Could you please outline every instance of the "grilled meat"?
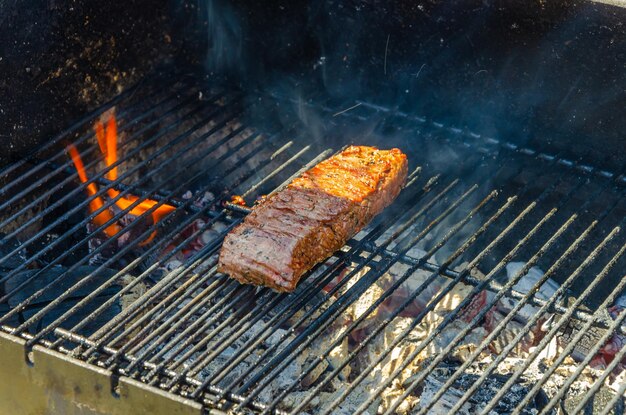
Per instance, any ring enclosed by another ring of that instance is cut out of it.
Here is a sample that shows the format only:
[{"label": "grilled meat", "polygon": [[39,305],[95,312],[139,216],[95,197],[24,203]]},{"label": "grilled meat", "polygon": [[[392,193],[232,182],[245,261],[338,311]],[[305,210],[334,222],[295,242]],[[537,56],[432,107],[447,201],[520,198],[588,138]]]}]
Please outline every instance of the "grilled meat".
[{"label": "grilled meat", "polygon": [[243,283],[267,286],[279,291],[288,292],[293,291],[302,275],[316,264],[328,258],[396,198],[405,182],[408,170],[406,156],[398,149],[385,150],[364,146],[351,146],[340,153],[321,162],[294,180],[282,190],[267,198],[253,209],[243,222],[226,235],[220,254],[218,270]]}]

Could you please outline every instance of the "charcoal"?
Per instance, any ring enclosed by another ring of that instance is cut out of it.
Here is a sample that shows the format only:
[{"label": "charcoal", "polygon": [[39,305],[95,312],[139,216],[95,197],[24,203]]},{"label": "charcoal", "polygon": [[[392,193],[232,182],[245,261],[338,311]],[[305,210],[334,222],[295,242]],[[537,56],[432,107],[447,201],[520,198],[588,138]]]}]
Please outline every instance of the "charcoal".
[{"label": "charcoal", "polygon": [[[27,281],[40,270],[28,270],[18,273],[7,280],[2,287],[6,293],[16,289],[15,293],[9,298],[5,306],[12,309],[39,290],[45,287],[68,270],[66,267],[56,266],[43,272],[31,281]],[[45,290],[38,298],[32,301],[19,314],[21,320],[27,320],[60,296],[68,289],[92,273],[96,272],[97,267],[87,266],[82,266],[70,272]],[[109,269],[102,269],[81,287],[73,292],[58,305],[49,311],[31,330],[35,330],[39,327],[48,325],[113,276],[117,271]],[[101,292],[95,300],[91,301],[68,319],[61,327],[70,328],[91,313],[121,289],[121,283],[117,282]],[[98,316],[84,328],[83,333],[89,333],[91,329],[102,325],[121,311],[121,303],[117,301]],[[0,310],[3,315],[6,311]],[[22,287],[18,287],[22,284],[26,284]]]},{"label": "charcoal", "polygon": [[[504,385],[508,379],[507,375],[491,374],[483,385],[476,391],[462,407],[459,413],[464,414],[479,413]],[[465,373],[460,376],[439,400],[431,408],[429,413],[447,413],[458,402],[468,388],[480,377],[475,374]],[[424,382],[423,389],[420,399],[420,406],[430,403],[434,394],[438,392],[451,374],[456,371],[457,366],[448,366],[444,364],[440,366],[427,376]],[[529,385],[516,384],[511,389],[495,407],[493,413],[504,414],[512,413],[514,409],[528,393],[530,389]],[[541,390],[533,401],[522,410],[521,414],[529,414],[536,413],[541,410],[541,405],[545,404],[546,398],[545,392]]]},{"label": "charcoal", "polygon": [[[31,281],[27,283],[8,299],[8,303],[10,307],[14,307],[37,291],[45,287],[51,282],[66,272],[68,268],[61,266],[54,266],[38,275]],[[57,298],[64,292],[87,276],[96,271],[97,267],[89,266],[81,266],[64,276],[50,287],[45,289],[42,295],[34,301],[37,304],[47,303]],[[85,284],[77,290],[72,293],[71,298],[81,298],[92,292],[115,274],[117,271],[109,269],[102,269]],[[40,270],[27,270],[18,273],[7,280],[3,286],[5,292],[9,293],[37,273]],[[113,285],[105,290],[101,295],[110,295],[115,292],[119,291],[119,286]]]},{"label": "charcoal", "polygon": [[[84,336],[88,336],[95,332],[100,327],[101,327],[122,311],[122,308],[119,301],[117,301],[81,328],[77,333]],[[59,327],[70,330],[87,316],[91,315],[97,308],[111,297],[103,294],[90,301],[90,302],[62,323]],[[80,299],[68,299],[44,315],[42,319],[28,329],[31,334],[38,332],[41,328],[46,327],[52,323],[63,314],[77,304]],[[22,320],[26,321],[41,310],[42,306],[28,308],[20,313]]]},{"label": "charcoal", "polygon": [[[3,271],[9,271],[17,268],[23,264],[26,260],[21,250],[0,263],[0,274],[1,276]],[[16,249],[20,247],[21,243],[14,238],[5,238],[4,234],[0,233],[0,259],[4,257],[12,252]]]},{"label": "charcoal", "polygon": [[102,264],[117,253],[117,248],[116,244],[111,243],[105,247],[97,254],[92,254],[95,250],[99,248],[106,240],[102,234],[94,234],[96,226],[91,223],[87,223],[87,231],[90,235],[94,235],[88,240],[88,249],[90,254],[89,263],[90,265],[97,266]]}]

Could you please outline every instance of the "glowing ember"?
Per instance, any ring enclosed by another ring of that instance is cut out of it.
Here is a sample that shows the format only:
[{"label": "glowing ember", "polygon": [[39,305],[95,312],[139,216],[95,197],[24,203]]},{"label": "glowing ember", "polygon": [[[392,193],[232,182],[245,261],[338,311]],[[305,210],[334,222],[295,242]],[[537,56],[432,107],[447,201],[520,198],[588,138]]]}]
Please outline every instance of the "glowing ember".
[{"label": "glowing ember", "polygon": [[[112,167],[117,161],[117,127],[114,114],[108,120],[106,125],[101,121],[97,121],[94,127],[98,144],[104,157],[105,163],[110,169],[106,174],[107,180],[117,181],[117,166]],[[117,199],[115,203],[122,211],[138,201],[139,197],[132,195],[123,196],[119,197],[120,192],[113,188],[108,188],[107,195],[112,199]],[[88,179],[79,152],[71,143],[68,150],[82,183],[87,183]],[[93,197],[98,191],[95,182],[87,185],[87,193],[92,199],[88,207],[92,213],[103,206],[103,200],[99,197]],[[155,206],[158,202],[150,199],[146,199],[141,201],[128,212],[135,216],[140,216]],[[174,211],[175,207],[164,203],[151,212],[153,223],[156,223]],[[93,222],[97,225],[101,225],[112,219],[113,214],[107,209],[95,216]],[[120,229],[119,224],[115,223],[105,228],[105,234],[110,237],[114,236]],[[156,230],[145,240],[138,245],[143,246],[151,242],[156,235]]]},{"label": "glowing ember", "polygon": [[242,196],[237,195],[233,195],[231,198],[231,203],[237,205],[245,207],[247,206],[245,201]]}]

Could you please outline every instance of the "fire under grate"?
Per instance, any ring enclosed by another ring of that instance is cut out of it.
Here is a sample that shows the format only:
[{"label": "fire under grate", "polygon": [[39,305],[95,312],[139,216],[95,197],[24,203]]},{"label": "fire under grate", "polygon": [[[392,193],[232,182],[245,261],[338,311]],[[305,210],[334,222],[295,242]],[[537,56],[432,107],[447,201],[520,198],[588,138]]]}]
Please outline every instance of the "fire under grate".
[{"label": "fire under grate", "polygon": [[[3,331],[26,340],[27,352],[37,344],[220,410],[262,413],[485,413],[623,413],[624,375],[625,298],[624,175],[495,139],[366,102],[336,103],[320,97],[306,101],[263,95],[248,96],[238,91],[184,81],[139,84],[28,156],[2,169],[0,213],[0,321]],[[277,294],[266,288],[241,285],[216,272],[217,254],[224,236],[250,209],[233,202],[238,195],[250,204],[284,185],[293,177],[350,143],[399,147],[408,154],[411,175],[399,199],[333,257],[310,272],[293,294]],[[108,161],[93,129],[116,117],[117,158]],[[80,155],[87,178],[80,181],[68,150],[71,144]]]}]

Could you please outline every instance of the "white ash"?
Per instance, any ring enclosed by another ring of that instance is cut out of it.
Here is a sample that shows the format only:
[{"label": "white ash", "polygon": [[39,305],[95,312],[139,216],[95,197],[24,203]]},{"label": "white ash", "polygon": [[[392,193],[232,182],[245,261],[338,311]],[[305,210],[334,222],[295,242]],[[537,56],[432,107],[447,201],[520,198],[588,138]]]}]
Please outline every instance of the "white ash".
[{"label": "white ash", "polygon": [[620,389],[625,382],[626,384],[626,372],[624,371],[623,371],[618,374],[612,378],[607,379],[605,383],[612,390],[616,393],[619,393]]},{"label": "white ash", "polygon": [[223,232],[227,229],[227,225],[223,222],[216,221],[212,226],[200,234],[199,239],[199,243],[203,244],[203,246],[208,244],[213,241],[217,240]]},{"label": "white ash", "polygon": [[[467,415],[481,412],[489,401],[500,391],[508,378],[501,376],[493,375],[488,377],[478,390],[465,402],[457,413]],[[469,370],[458,378],[444,394],[430,409],[427,413],[434,414],[449,413],[473,383],[480,377]],[[432,402],[434,395],[440,391],[446,381],[456,370],[456,366],[447,366],[442,365],[428,375],[423,383],[419,404],[421,408]],[[509,413],[516,407],[527,394],[531,387],[515,384],[498,403],[494,409],[494,413],[499,414]],[[538,412],[532,403],[522,410],[521,414],[530,414]]]},{"label": "white ash", "polygon": [[182,271],[183,262],[175,258],[173,259],[168,261],[163,267],[167,272],[172,272],[181,269]]},{"label": "white ash", "polygon": [[[424,341],[452,310],[472,291],[473,287],[460,283],[455,286],[422,320],[399,345],[395,346],[389,355],[356,389],[340,407],[348,413],[369,396],[368,390],[372,390],[391,374],[392,369],[404,361],[407,355]],[[386,410],[395,398],[404,392],[403,386],[420,371],[422,365],[430,358],[440,353],[460,331],[467,327],[467,323],[458,318],[447,326],[400,374],[384,392],[371,409],[375,412]],[[412,322],[411,318],[396,317],[389,325],[387,329],[366,348],[351,365],[352,371],[356,373],[389,347],[391,343]],[[358,316],[380,295],[382,289],[404,272],[404,268],[393,269],[372,286],[347,313]],[[485,327],[479,326],[470,331],[448,356],[464,362],[490,332]],[[488,378],[487,385],[504,384],[496,376],[511,374],[534,348],[528,349],[528,345],[524,348],[516,347],[498,368],[495,374]],[[509,406],[521,400],[529,389],[526,385],[539,380],[543,375],[544,366],[534,365],[513,388],[501,404],[508,402]],[[478,359],[491,360],[493,350],[501,350],[523,327],[516,320],[510,322],[490,346],[480,354]],[[572,372],[576,366],[565,364],[563,368],[564,373],[558,373],[549,379],[543,390],[550,397]],[[543,276],[543,272],[535,267],[514,287],[524,294]],[[405,289],[415,290],[431,273],[420,271],[408,278]],[[582,376],[572,387],[579,391],[588,390],[592,380],[592,369],[585,369]],[[558,343],[554,339],[540,355],[538,361],[546,361],[555,358],[559,353]],[[547,300],[556,290],[556,282],[549,280],[541,288],[538,297]],[[424,397],[410,396],[398,409],[399,414],[408,412]],[[376,313],[365,320],[363,327],[375,327],[377,318],[381,318],[390,311],[380,307]],[[428,287],[431,291],[427,298],[432,299],[447,282],[435,279],[436,283]],[[495,308],[500,309],[496,322],[504,316],[505,310],[514,306],[515,302],[509,301]],[[535,314],[538,308],[530,305],[519,319],[523,321]],[[336,397],[336,393],[320,396],[320,409]],[[510,279],[524,264],[515,264],[507,270]],[[468,405],[480,403],[480,398],[473,403],[471,399]],[[416,250],[416,258],[424,253]],[[473,371],[469,369],[461,380]],[[478,369],[474,375],[483,374]],[[416,304],[423,308],[426,304]],[[443,402],[450,397],[444,397]]]},{"label": "white ash", "polygon": [[[447,392],[435,403],[428,412],[430,414],[440,414],[449,413],[456,403],[460,400],[463,395],[463,392],[457,388],[449,388]],[[426,379],[419,401],[419,406],[424,407],[432,402],[434,396],[439,390],[443,386],[444,382],[438,379],[433,375],[429,375]],[[471,413],[477,413],[477,411],[472,412],[473,408],[470,404],[466,402],[462,406],[457,414],[468,415]]]},{"label": "white ash", "polygon": [[[228,223],[221,221],[215,221],[186,245],[180,249],[170,258],[159,267],[159,272],[171,272],[180,268],[190,258],[206,246],[217,241],[221,237],[228,228]],[[197,219],[181,233],[179,237],[173,239],[173,242],[164,250],[163,254],[170,252],[173,249],[177,249],[180,242],[194,233],[205,227],[208,221],[204,219]],[[205,258],[194,270],[195,273],[200,274],[206,272],[214,265],[217,254]]]},{"label": "white ash", "polygon": [[[541,389],[548,398],[552,398],[570,377],[574,374],[578,367],[578,363],[574,361],[570,356],[566,358],[549,378],[544,379],[547,368],[552,364],[556,355],[546,358],[538,358],[525,370],[519,382],[522,385],[527,385],[531,387],[541,381],[544,382]],[[586,393],[598,377],[601,371],[586,366],[576,381],[572,384],[568,390],[568,397],[574,397]],[[508,376],[512,374],[522,365],[528,363],[524,357],[508,357],[498,364],[495,373],[502,375]],[[483,358],[479,367],[468,369],[468,373],[482,374],[482,365],[488,365],[492,360],[494,356],[490,355]]]},{"label": "white ash", "polygon": [[181,197],[183,199],[187,200],[192,198],[193,194],[190,190],[188,190],[182,194]]},{"label": "white ash", "polygon": [[[408,315],[401,314],[393,319],[382,333],[374,338],[304,409],[312,414],[326,407],[341,394],[347,384],[382,353],[391,349],[389,354],[353,391],[334,413],[352,414],[371,394],[442,322],[475,288],[461,283],[455,285],[399,344],[392,347],[392,343],[409,327],[416,312],[421,310],[450,282],[439,277],[426,288],[424,297],[420,296],[407,307]],[[332,350],[325,359],[287,394],[279,406],[288,408],[297,406],[328,373],[345,361],[353,349],[432,274],[426,271],[416,271],[389,300],[381,305],[354,330],[345,337],[345,329],[365,312],[409,266],[396,264],[351,305],[291,363],[259,394],[258,400],[263,403],[270,403],[286,388],[291,386],[319,353],[328,349],[334,340],[344,337]],[[441,353],[467,324],[460,314],[410,362],[370,406],[367,413],[374,414],[386,411],[433,357]],[[480,375],[493,358],[521,329],[521,324],[513,319],[502,332],[431,409],[430,413],[441,413],[455,404],[465,391]],[[531,343],[522,348],[517,347],[498,365],[495,371],[469,400],[464,404],[460,413],[475,413],[485,406],[507,379],[535,348]],[[542,379],[548,366],[563,350],[554,339],[527,370],[496,408],[496,413],[506,413],[516,406],[535,383]],[[452,366],[429,374],[419,387],[401,403],[396,413],[409,413],[429,402],[440,387],[454,371]],[[296,336],[280,328],[272,328],[272,335],[263,344],[219,382],[219,386],[228,385],[249,369],[266,350],[286,336],[277,351],[281,350]],[[240,353],[242,345],[248,340],[259,338],[264,323],[258,322],[198,374],[200,379],[213,376],[226,364]],[[471,330],[448,355],[443,362],[464,362],[490,332],[480,324]],[[546,382],[541,391],[549,399],[576,370],[577,363],[569,357]],[[585,393],[599,373],[586,367],[580,378],[571,386],[570,393],[574,395]],[[543,274],[540,269],[533,269],[516,288],[521,292],[527,291]],[[494,307],[492,321],[497,323],[514,303],[508,302]],[[344,293],[368,272],[369,268],[365,267],[352,277],[338,293]],[[331,288],[357,266],[351,263],[327,289]],[[305,312],[314,311],[313,318],[317,318],[326,307],[315,310],[301,310],[297,318]],[[544,284],[547,289],[537,295],[548,296],[554,293],[550,284]],[[518,318],[522,322],[537,311],[532,307],[525,315]],[[216,337],[207,347],[211,351],[220,344]],[[537,409],[531,404],[524,413],[531,413]],[[201,354],[188,359],[191,366]],[[517,272],[512,266],[509,274]]]},{"label": "white ash", "polygon": [[[517,291],[523,294],[528,294],[532,288],[543,276],[544,272],[537,267],[532,267],[519,280],[512,288]],[[549,277],[540,287],[536,293],[535,297],[545,301],[549,300],[556,292],[560,285]],[[518,311],[518,315],[523,321],[527,321],[539,312],[539,307],[530,304],[526,304]],[[521,262],[513,262],[506,265],[507,279],[512,280],[521,270],[526,263]],[[507,312],[514,308],[518,301],[504,296],[500,301],[500,307]]]},{"label": "white ash", "polygon": [[132,276],[128,274],[124,274],[119,280],[119,282],[124,288],[132,283],[133,287],[124,294],[121,299],[121,306],[123,310],[129,307],[133,303],[142,297],[147,291],[147,287],[144,281],[137,281],[137,277]]},{"label": "white ash", "polygon": [[[239,355],[244,344],[249,340],[253,341],[257,339],[265,329],[262,323],[257,323],[248,330],[233,344],[229,346],[204,368],[201,371],[198,376],[202,380],[220,373],[222,367],[228,364],[231,359],[233,359]],[[258,397],[259,401],[265,403],[269,402],[287,386],[291,384],[300,374],[304,369],[305,362],[297,360],[286,367],[271,383],[271,385],[264,389]],[[258,348],[239,364],[231,370],[219,383],[220,386],[225,386],[236,380],[254,364],[260,357],[264,350],[279,342],[279,340],[287,331],[274,328],[272,335],[267,338],[263,343],[262,347]],[[207,350],[213,350],[220,346],[220,341],[216,339],[207,346]],[[293,336],[289,335],[283,344],[287,344],[289,341],[293,340]],[[303,355],[308,355],[311,353],[307,353]]]},{"label": "white ash", "polygon": [[[461,283],[455,285],[398,344],[392,347],[392,343],[407,330],[416,315],[426,307],[438,293],[449,284],[449,280],[438,277],[415,299],[377,336],[333,379],[322,389],[304,409],[310,413],[315,413],[326,407],[342,393],[348,383],[383,352],[390,351],[389,355],[360,383],[334,413],[352,414],[392,372],[407,359],[470,293],[475,287]],[[374,310],[356,329],[344,336],[346,328],[357,319],[409,268],[405,265],[396,264],[373,284],[279,374],[256,398],[263,403],[270,403],[286,388],[291,386],[316,357],[329,348],[335,339],[342,338],[321,363],[289,392],[278,406],[290,409],[297,406],[326,375],[345,361],[350,353],[416,289],[421,286],[433,273],[420,270],[414,272],[390,298]],[[409,363],[371,405],[367,412],[373,415],[387,410],[429,363],[433,357],[439,355],[467,325],[462,312]],[[427,376],[419,387],[402,402],[397,411],[402,414],[411,412],[427,403],[452,374],[459,363],[465,361],[489,333],[488,327],[481,324],[469,332],[443,360],[449,367],[439,367]],[[431,409],[430,413],[440,413],[452,407],[469,387],[483,372],[485,368],[522,328],[521,323],[538,311],[533,305],[522,315],[508,323],[502,332]],[[464,404],[460,413],[474,413],[484,407],[534,348],[533,342],[539,338],[533,338],[523,347],[515,347],[473,396]],[[495,408],[497,413],[506,413],[521,401],[533,384],[542,379],[548,366],[562,351],[562,346],[554,339]],[[250,369],[265,351],[285,338],[272,355],[276,354],[292,341],[299,332],[291,333],[285,330],[305,313],[312,312],[311,319],[318,318],[332,300],[316,310],[302,309],[284,328],[271,327],[272,334],[224,378],[217,385],[223,387],[234,381]],[[264,322],[257,322],[197,374],[200,380],[215,376],[223,367],[240,354],[245,343],[256,340],[264,329]],[[569,357],[547,381],[541,392],[550,399],[576,369],[577,363]],[[580,378],[571,386],[570,393],[574,395],[585,393],[599,373],[586,367]],[[533,268],[515,287],[521,292],[527,292],[543,274],[538,268]],[[515,302],[507,301],[498,303],[489,313],[492,325],[498,323]],[[182,367],[191,367],[206,355],[206,350],[213,350],[221,344],[222,338],[218,336],[201,351],[190,358]],[[365,266],[341,288],[337,296],[343,294],[371,270]],[[325,290],[330,290],[357,265],[350,263]],[[553,286],[547,282],[537,296],[545,299],[554,293]],[[523,265],[507,269],[509,278]],[[173,259],[169,263],[176,269],[183,264]],[[174,348],[167,355],[186,351]],[[531,413],[536,409],[532,404],[524,413]],[[492,297],[485,293],[482,305]],[[413,254],[419,257],[424,251],[416,250]],[[476,270],[472,270],[477,277],[485,277]],[[200,238],[199,244],[208,242]],[[220,228],[209,231],[220,232]]]}]

